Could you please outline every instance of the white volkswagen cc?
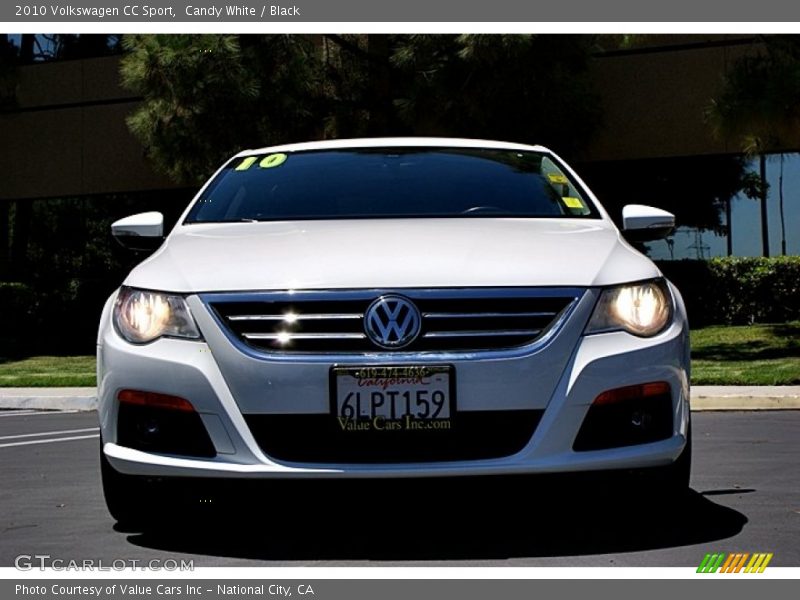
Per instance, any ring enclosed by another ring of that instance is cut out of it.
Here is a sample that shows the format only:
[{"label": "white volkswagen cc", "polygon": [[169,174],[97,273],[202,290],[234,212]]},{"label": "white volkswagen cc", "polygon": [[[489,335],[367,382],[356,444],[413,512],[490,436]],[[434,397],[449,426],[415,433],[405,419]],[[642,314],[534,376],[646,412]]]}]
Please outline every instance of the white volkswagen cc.
[{"label": "white volkswagen cc", "polygon": [[107,302],[100,323],[97,351],[103,485],[110,513],[120,521],[137,521],[163,482],[272,480],[273,485],[292,479],[442,477],[519,474],[648,472],[666,490],[687,489],[690,469],[689,354],[687,319],[680,294],[651,261],[625,241],[656,239],[674,228],[673,215],[641,204],[624,207],[622,233],[577,174],[552,152],[540,146],[462,139],[390,138],[307,143],[244,151],[231,159],[204,186],[165,239],[161,214],[145,213],[117,221],[111,231],[124,246],[158,249],[134,269]]}]

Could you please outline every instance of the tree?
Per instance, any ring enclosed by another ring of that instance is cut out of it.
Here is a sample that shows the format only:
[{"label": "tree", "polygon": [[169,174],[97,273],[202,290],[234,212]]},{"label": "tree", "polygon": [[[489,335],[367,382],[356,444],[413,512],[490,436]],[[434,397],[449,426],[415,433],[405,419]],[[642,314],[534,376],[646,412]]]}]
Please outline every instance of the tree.
[{"label": "tree", "polygon": [[[762,251],[764,256],[770,255],[767,204],[768,193],[766,155],[769,151],[787,143],[796,146],[800,140],[800,40],[795,36],[771,36],[763,38],[763,51],[757,54],[747,55],[736,61],[726,75],[722,89],[712,101],[706,111],[707,117],[717,135],[736,139],[746,155],[759,155],[759,175],[762,181],[760,192],[762,237]],[[781,227],[785,231],[785,219],[781,200]],[[782,242],[782,249],[785,254],[785,233]]]},{"label": "tree", "polygon": [[156,166],[176,180],[191,183],[204,179],[225,157],[242,148],[313,138],[422,134],[432,134],[506,139],[550,144],[565,154],[576,154],[599,124],[600,110],[587,73],[592,39],[582,36],[487,35],[326,35],[322,36],[148,35],[123,36],[124,56],[121,69],[123,84],[145,99],[127,122]]},{"label": "tree", "polygon": [[395,71],[390,63],[390,36],[371,34],[325,34],[321,40],[321,50],[324,66],[323,96],[324,100],[321,117],[324,121],[324,137],[339,138],[407,134],[409,128],[399,123],[393,105],[393,95],[399,89]]},{"label": "tree", "polygon": [[319,102],[321,66],[316,50],[308,37],[277,35],[240,36],[236,35],[125,35],[122,42],[126,53],[121,63],[122,84],[143,97],[143,101],[128,119],[129,128],[142,143],[146,154],[157,168],[181,183],[200,183],[227,157],[246,147],[256,147],[311,137],[319,130],[314,111]]},{"label": "tree", "polygon": [[580,165],[579,172],[611,215],[618,216],[625,204],[652,204],[674,213],[680,225],[721,234],[726,231],[729,221],[723,224],[720,217],[734,197],[741,192],[750,195],[760,188],[747,171],[746,162],[739,156],[704,156],[700,157],[678,157],[629,161],[596,162]]},{"label": "tree", "polygon": [[419,133],[491,138],[547,144],[565,155],[577,156],[600,124],[601,114],[599,101],[587,72],[594,44],[592,36],[512,35],[466,35],[410,35],[394,37],[392,62],[401,76],[402,85],[395,102],[401,117]]}]

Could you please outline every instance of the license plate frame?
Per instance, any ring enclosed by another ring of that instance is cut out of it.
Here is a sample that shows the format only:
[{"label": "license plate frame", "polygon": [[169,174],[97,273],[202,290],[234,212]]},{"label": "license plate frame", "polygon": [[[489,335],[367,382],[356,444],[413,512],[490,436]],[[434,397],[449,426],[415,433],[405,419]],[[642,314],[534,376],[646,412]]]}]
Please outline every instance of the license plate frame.
[{"label": "license plate frame", "polygon": [[[357,429],[399,430],[404,429],[411,429],[410,425],[422,423],[447,424],[443,429],[450,429],[456,413],[456,376],[455,367],[450,364],[428,364],[422,365],[405,364],[401,365],[334,365],[329,370],[329,415],[342,424],[343,419],[359,425],[370,424]],[[387,414],[374,414],[371,397],[361,404],[361,412],[358,416],[342,413],[341,409],[346,399],[340,402],[341,380],[344,375],[356,380],[361,379],[379,380],[394,379],[434,378],[430,387],[431,392],[447,390],[443,410],[433,417],[434,406],[427,416],[419,414],[421,406],[416,403],[417,398],[414,394],[409,400],[414,405],[410,419],[411,423],[407,420],[405,406],[406,399],[399,387],[408,386],[410,392],[426,388],[419,383],[399,384],[389,384],[387,388],[378,389],[381,385],[365,386],[366,389],[383,392],[385,399],[389,399],[386,393],[390,388],[398,393],[394,400],[394,414],[390,405],[381,405]],[[375,417],[382,417],[384,422],[375,427]],[[384,426],[390,423],[399,423],[403,426]],[[401,405],[398,411],[398,400]]]}]

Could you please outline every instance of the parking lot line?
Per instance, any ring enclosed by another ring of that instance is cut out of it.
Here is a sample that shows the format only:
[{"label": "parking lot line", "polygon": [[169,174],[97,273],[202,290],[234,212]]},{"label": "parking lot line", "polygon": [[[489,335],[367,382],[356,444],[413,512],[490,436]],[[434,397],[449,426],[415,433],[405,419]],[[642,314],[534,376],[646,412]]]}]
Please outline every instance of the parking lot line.
[{"label": "parking lot line", "polygon": [[0,440],[18,439],[22,438],[41,437],[52,435],[59,435],[75,433],[95,432],[100,430],[97,426],[92,428],[74,429],[68,430],[52,431],[37,433],[20,434],[0,436]]},{"label": "parking lot line", "polygon": [[0,411],[0,418],[7,417],[27,416],[42,415],[55,415],[68,414],[80,412],[76,410],[59,410],[55,411],[51,410],[27,410],[17,411],[13,410],[11,411]]},{"label": "parking lot line", "polygon": [[0,448],[5,448],[10,447],[41,444],[44,444],[77,440],[90,439],[94,438],[95,439],[99,438],[99,432],[98,434],[79,436],[75,436],[58,438],[41,440],[32,440],[0,444]]}]

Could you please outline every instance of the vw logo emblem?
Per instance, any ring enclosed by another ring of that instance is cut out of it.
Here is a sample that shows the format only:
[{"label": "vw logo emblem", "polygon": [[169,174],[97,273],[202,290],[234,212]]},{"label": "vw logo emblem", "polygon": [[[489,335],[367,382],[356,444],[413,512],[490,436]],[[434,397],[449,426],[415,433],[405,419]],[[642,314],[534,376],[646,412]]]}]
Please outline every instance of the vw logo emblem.
[{"label": "vw logo emblem", "polygon": [[390,349],[401,348],[408,345],[416,339],[421,329],[421,316],[415,305],[409,300],[401,296],[387,295],[377,299],[366,310],[364,323],[366,333],[373,343],[383,348]]}]

